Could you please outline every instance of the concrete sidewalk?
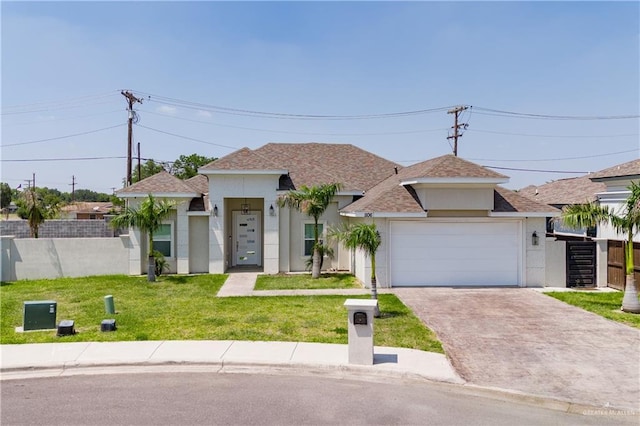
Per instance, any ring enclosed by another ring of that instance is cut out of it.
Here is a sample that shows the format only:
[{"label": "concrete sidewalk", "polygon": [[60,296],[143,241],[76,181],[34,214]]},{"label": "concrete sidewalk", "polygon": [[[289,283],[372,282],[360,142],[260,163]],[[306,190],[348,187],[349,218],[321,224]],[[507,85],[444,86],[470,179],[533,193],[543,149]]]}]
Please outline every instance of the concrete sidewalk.
[{"label": "concrete sidewalk", "polygon": [[218,372],[229,372],[252,369],[288,369],[294,372],[298,371],[362,375],[369,376],[389,376],[426,379],[441,382],[460,384],[465,382],[456,374],[445,355],[404,348],[374,347],[374,365],[367,366],[348,364],[348,345],[311,343],[281,342],[219,341],[132,341],[128,342],[88,342],[0,345],[0,380],[71,374],[76,370],[88,367],[123,366],[136,366],[140,367],[166,365],[206,365]]}]

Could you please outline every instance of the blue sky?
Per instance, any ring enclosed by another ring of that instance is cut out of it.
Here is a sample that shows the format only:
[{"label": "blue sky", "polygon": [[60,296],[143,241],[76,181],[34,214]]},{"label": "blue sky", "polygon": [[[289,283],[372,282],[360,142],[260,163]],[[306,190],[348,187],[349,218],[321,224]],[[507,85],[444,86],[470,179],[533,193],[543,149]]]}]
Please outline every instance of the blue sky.
[{"label": "blue sky", "polygon": [[[79,187],[105,192],[122,186],[126,165],[127,156],[126,103],[119,90],[129,90],[145,100],[136,107],[140,120],[134,128],[134,145],[141,143],[141,157],[168,162],[191,152],[218,158],[244,146],[255,148],[269,142],[317,142],[350,143],[406,166],[452,152],[447,136],[454,119],[445,109],[457,105],[473,106],[460,117],[470,125],[459,142],[459,155],[479,164],[504,168],[578,172],[572,174],[495,169],[512,178],[507,187],[514,189],[599,170],[640,157],[640,4],[636,2],[64,2],[1,2],[2,10],[2,180],[15,188],[36,173],[37,184],[69,191],[73,175]],[[435,109],[436,111],[391,118],[323,120],[280,119],[224,113],[220,108],[308,115],[355,116]],[[567,120],[518,118],[486,110],[584,117],[636,116],[630,119]]]}]

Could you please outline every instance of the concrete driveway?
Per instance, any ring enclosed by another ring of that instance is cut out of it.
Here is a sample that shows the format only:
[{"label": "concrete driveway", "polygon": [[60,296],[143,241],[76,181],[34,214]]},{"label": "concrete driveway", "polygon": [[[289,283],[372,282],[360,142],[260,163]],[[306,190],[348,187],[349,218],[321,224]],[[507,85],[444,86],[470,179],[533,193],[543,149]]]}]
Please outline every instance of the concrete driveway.
[{"label": "concrete driveway", "polygon": [[470,383],[482,386],[508,389],[580,403],[640,411],[640,330],[610,321],[596,315],[571,306],[530,289],[397,288],[392,291],[408,306],[438,335],[457,372]]}]

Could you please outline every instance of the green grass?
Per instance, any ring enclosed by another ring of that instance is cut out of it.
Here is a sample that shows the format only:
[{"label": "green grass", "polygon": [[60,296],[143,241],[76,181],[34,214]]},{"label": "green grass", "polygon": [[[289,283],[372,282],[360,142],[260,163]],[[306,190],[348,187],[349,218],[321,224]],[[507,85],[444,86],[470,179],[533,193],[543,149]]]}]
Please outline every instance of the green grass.
[{"label": "green grass", "polygon": [[312,279],[310,274],[279,274],[277,275],[259,275],[256,283],[255,290],[281,290],[304,289],[335,289],[362,288],[362,286],[356,277],[350,274],[323,274],[317,279]]},{"label": "green grass", "polygon": [[[20,343],[155,340],[232,340],[297,341],[347,344],[348,340],[346,310],[343,305],[346,296],[231,297],[218,299],[215,295],[226,279],[226,275],[201,275],[197,276],[164,276],[156,283],[148,283],[145,277],[114,276],[25,281],[3,283],[0,289],[1,324],[0,329],[0,344]],[[384,294],[378,297],[383,316],[375,321],[375,345],[405,347],[442,353],[442,347],[432,332],[404,305],[394,295]],[[54,331],[15,333],[14,328],[22,325],[23,302],[32,300],[56,300],[58,305],[57,320],[72,319],[79,334],[57,338]],[[116,318],[117,332],[100,332],[100,322],[107,318]],[[113,295],[116,311],[115,315],[105,315],[104,295]]]},{"label": "green grass", "polygon": [[636,328],[640,328],[640,314],[634,314],[621,311],[623,292],[550,292],[545,294],[567,303],[599,315],[605,318],[625,324]]}]

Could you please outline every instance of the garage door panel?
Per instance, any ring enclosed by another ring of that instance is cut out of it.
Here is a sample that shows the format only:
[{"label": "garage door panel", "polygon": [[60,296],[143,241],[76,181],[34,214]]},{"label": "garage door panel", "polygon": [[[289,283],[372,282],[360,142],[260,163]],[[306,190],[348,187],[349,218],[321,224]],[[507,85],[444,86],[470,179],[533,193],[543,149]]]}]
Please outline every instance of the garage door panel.
[{"label": "garage door panel", "polygon": [[395,286],[489,286],[519,285],[520,242],[518,222],[478,222],[424,223],[396,221],[390,223],[390,259],[391,283]]}]

